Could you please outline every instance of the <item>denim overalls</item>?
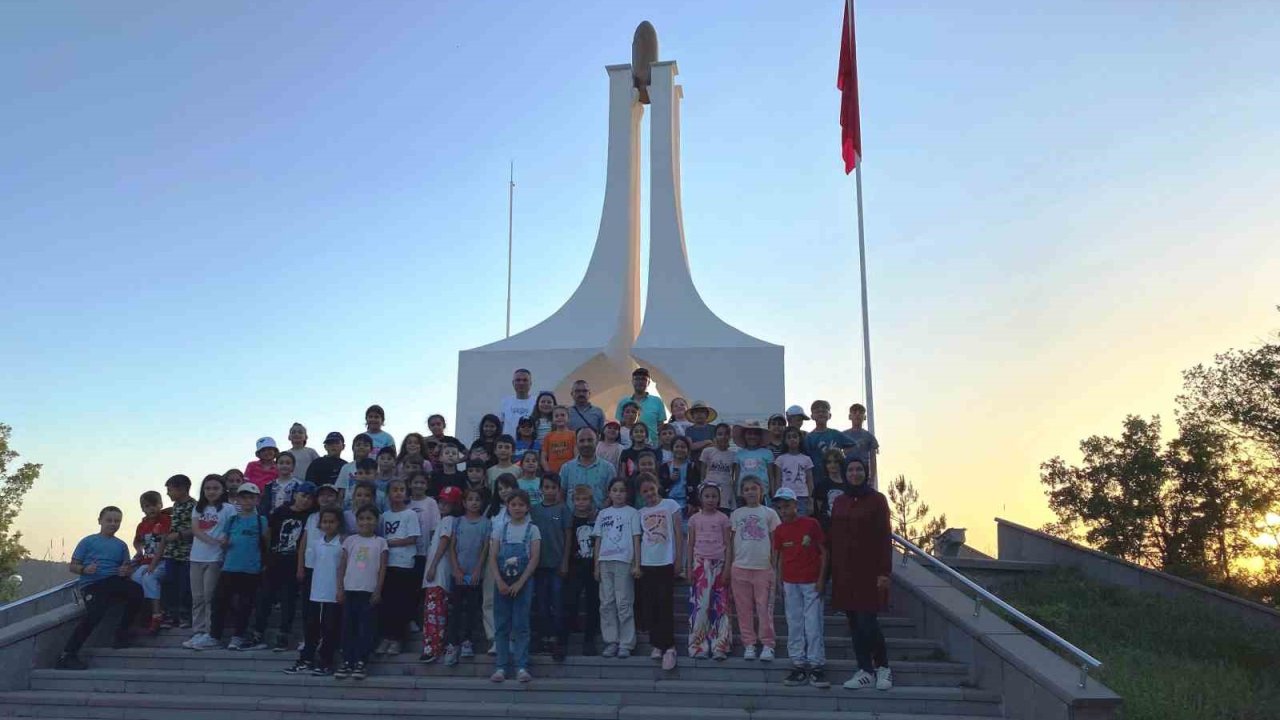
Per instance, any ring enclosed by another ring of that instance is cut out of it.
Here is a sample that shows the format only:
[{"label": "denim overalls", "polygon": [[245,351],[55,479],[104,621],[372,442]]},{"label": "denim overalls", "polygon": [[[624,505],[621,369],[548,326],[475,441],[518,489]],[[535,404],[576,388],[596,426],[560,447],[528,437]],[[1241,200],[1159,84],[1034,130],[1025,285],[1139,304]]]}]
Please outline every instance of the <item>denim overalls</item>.
[{"label": "denim overalls", "polygon": [[[533,590],[531,583],[526,583],[515,597],[497,593],[494,602],[496,658],[496,668],[510,672],[513,659],[516,669],[527,669],[529,665],[530,613]],[[498,550],[495,558],[499,576],[507,585],[514,584],[529,566],[533,524],[531,519],[526,518],[524,534],[520,542],[507,542],[509,521],[502,524],[498,535],[499,541]]]}]

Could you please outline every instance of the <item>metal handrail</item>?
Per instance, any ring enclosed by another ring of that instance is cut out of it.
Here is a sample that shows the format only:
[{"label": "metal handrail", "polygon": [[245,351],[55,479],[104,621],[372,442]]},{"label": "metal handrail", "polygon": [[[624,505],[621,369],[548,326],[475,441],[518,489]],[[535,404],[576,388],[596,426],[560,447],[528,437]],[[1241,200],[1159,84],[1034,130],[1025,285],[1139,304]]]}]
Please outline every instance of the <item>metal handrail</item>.
[{"label": "metal handrail", "polygon": [[[77,580],[73,579],[63,583],[31,595],[21,598],[0,606],[0,613],[60,592],[76,584]],[[77,601],[78,597],[72,600]]]},{"label": "metal handrail", "polygon": [[984,600],[996,606],[1042,637],[1073,656],[1080,661],[1080,673],[1079,687],[1085,688],[1089,671],[1101,668],[1103,663],[1026,615],[992,593],[896,533],[892,533],[892,540],[905,549],[902,559],[902,565],[906,564],[909,554],[914,553],[952,579],[956,580],[975,593],[974,617],[978,617]]}]

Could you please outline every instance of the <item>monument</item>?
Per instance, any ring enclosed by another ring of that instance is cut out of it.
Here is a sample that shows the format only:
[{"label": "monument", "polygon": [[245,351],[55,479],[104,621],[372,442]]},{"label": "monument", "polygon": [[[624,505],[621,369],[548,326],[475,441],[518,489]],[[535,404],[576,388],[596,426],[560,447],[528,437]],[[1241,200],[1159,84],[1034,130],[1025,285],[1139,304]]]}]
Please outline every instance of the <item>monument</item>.
[{"label": "monument", "polygon": [[[583,280],[562,307],[542,322],[507,339],[459,352],[456,429],[464,437],[474,437],[481,416],[496,411],[500,398],[509,393],[512,371],[523,366],[533,373],[534,390],[551,389],[562,403],[569,404],[572,381],[582,378],[591,384],[594,401],[611,419],[617,400],[631,392],[631,370],[647,366],[662,398],[703,399],[718,410],[721,421],[761,420],[782,409],[784,401],[784,347],[755,338],[726,323],[707,307],[694,284],[689,265],[682,220],[679,105],[683,94],[675,61],[658,61],[658,42],[653,27],[646,20],[637,28],[633,42],[633,64],[606,66],[610,87],[605,195],[596,243]],[[650,207],[647,299],[642,320],[640,308],[640,129],[645,105],[650,106]]]}]

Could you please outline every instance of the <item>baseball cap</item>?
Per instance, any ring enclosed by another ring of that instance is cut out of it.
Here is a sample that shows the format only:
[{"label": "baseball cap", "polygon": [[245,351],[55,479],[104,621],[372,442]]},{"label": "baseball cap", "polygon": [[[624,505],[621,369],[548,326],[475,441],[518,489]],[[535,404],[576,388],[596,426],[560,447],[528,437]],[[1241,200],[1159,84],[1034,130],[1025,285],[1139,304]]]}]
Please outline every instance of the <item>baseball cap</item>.
[{"label": "baseball cap", "polygon": [[261,437],[256,442],[256,451],[268,448],[277,448],[277,445],[273,438],[269,437]]},{"label": "baseball cap", "polygon": [[260,495],[261,493],[260,489],[255,484],[248,482],[244,482],[239,488],[237,492],[238,495],[248,494],[255,495]]},{"label": "baseball cap", "polygon": [[343,435],[339,432],[334,431],[327,434],[324,440],[325,444],[332,442],[344,443],[345,439]]},{"label": "baseball cap", "polygon": [[317,492],[317,489],[315,484],[309,481],[304,481],[296,486],[294,490],[295,493],[303,493],[311,496],[315,496]]},{"label": "baseball cap", "polygon": [[462,492],[457,486],[447,486],[440,491],[439,496],[439,500],[454,503],[460,502],[462,498]]},{"label": "baseball cap", "polygon": [[806,420],[810,419],[803,409],[800,405],[792,405],[787,408],[786,413],[787,417],[796,416],[800,416]]},{"label": "baseball cap", "polygon": [[338,493],[336,486],[330,483],[325,484],[321,485],[317,488],[317,494],[321,491],[328,491],[332,492],[336,494]]},{"label": "baseball cap", "polygon": [[767,423],[772,423],[776,420],[780,420],[785,422],[786,418],[785,414],[776,413],[769,416]]},{"label": "baseball cap", "polygon": [[773,497],[774,500],[781,500],[796,501],[797,497],[794,490],[783,486],[776,491]]}]

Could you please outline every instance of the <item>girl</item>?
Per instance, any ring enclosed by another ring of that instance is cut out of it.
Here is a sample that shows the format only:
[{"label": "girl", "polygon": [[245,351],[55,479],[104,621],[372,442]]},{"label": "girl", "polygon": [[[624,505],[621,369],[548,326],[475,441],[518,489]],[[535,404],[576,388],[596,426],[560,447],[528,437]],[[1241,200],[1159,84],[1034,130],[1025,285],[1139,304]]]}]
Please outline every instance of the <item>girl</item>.
[{"label": "girl", "polygon": [[594,577],[600,584],[600,598],[601,634],[606,645],[602,653],[604,657],[628,658],[636,643],[636,632],[633,612],[634,594],[634,580],[640,577],[640,515],[629,503],[627,482],[619,477],[610,483],[608,491],[609,506],[599,512],[593,532],[594,542]]},{"label": "girl", "polygon": [[226,492],[225,497],[225,501],[234,507],[234,500],[238,495],[239,487],[244,483],[244,476],[243,472],[236,468],[232,468],[222,475]]},{"label": "girl", "polygon": [[[758,421],[748,421],[734,430],[741,430],[741,447],[736,451],[734,465],[735,495],[739,500],[738,505],[742,504],[741,479],[748,476],[754,476],[767,486],[771,484],[773,458],[773,453],[763,445],[765,431]],[[767,502],[767,496],[762,498]]]},{"label": "girl", "polygon": [[623,448],[620,442],[620,424],[615,421],[610,421],[603,426],[603,438],[597,445],[597,457],[606,460],[618,470],[620,458]]},{"label": "girl", "polygon": [[[358,522],[355,510],[366,505],[376,505],[376,486],[371,482],[358,482],[352,491],[352,497],[351,510],[344,511],[344,527],[348,533],[354,532],[358,526]],[[380,525],[375,525],[375,533],[381,535]]]},{"label": "girl", "polygon": [[[725,573],[726,583],[731,586],[744,648],[743,659],[755,660],[757,656],[755,644],[758,638],[762,646],[759,656],[760,661],[773,661],[776,638],[773,623],[774,572],[775,559],[772,536],[780,521],[775,511],[760,504],[765,490],[763,482],[758,476],[748,475],[742,479],[743,506],[735,510],[730,518],[731,529],[729,553],[732,563]],[[757,619],[759,623],[758,634],[755,625]]]},{"label": "girl", "polygon": [[801,431],[795,428],[788,428],[781,433],[785,451],[774,460],[776,474],[769,492],[774,493],[780,488],[789,488],[796,494],[797,514],[804,516],[810,515],[810,500],[814,493],[813,480],[813,461],[804,451]]},{"label": "girl", "polygon": [[841,449],[833,448],[826,451],[823,456],[825,472],[825,478],[815,487],[815,511],[819,520],[823,525],[825,529],[829,529],[832,507],[836,499],[844,493],[847,487],[845,480],[845,458]]},{"label": "girl", "polygon": [[672,444],[678,435],[674,426],[669,423],[662,423],[658,429],[658,448],[661,454],[660,461],[665,462],[671,459],[672,455]]},{"label": "girl", "polygon": [[673,599],[675,577],[684,575],[682,557],[683,535],[680,523],[682,504],[670,499],[660,497],[658,478],[651,473],[645,472],[639,476],[639,491],[645,505],[639,512],[642,531],[641,552],[641,574],[636,587],[639,602],[636,608],[637,624],[648,631],[650,643],[653,647],[651,658],[660,659],[664,670],[673,670],[676,664]]},{"label": "girl", "polygon": [[336,596],[343,609],[343,628],[342,632],[343,664],[333,675],[338,679],[353,678],[364,679],[366,674],[365,666],[373,644],[375,607],[381,602],[387,566],[388,548],[386,540],[376,535],[380,515],[375,505],[367,503],[356,509],[356,525],[358,533],[347,537],[342,544],[343,551],[337,575],[338,581]]},{"label": "girl", "polygon": [[420,433],[412,432],[405,436],[396,462],[398,474],[407,480],[413,472],[425,471],[430,474],[432,467],[426,458],[424,441]]},{"label": "girl", "polygon": [[858,690],[873,686],[880,691],[892,689],[892,674],[888,666],[886,644],[876,614],[887,606],[892,567],[890,514],[886,498],[867,483],[867,468],[860,459],[851,459],[846,466],[846,490],[834,500],[831,510],[831,552],[832,606],[846,613],[852,635],[858,670],[843,686],[847,689]]},{"label": "girl", "polygon": [[553,411],[553,424],[551,432],[538,439],[541,446],[541,460],[543,470],[548,473],[558,473],[563,464],[574,458],[576,454],[576,433],[569,428],[569,410],[562,406],[557,406]]},{"label": "girl", "polygon": [[527,492],[516,490],[509,495],[506,508],[509,517],[504,521],[495,524],[489,544],[489,571],[494,576],[496,588],[495,609],[495,644],[497,648],[496,668],[490,679],[494,682],[503,682],[513,661],[517,669],[517,679],[524,684],[533,679],[528,670],[529,663],[530,613],[532,590],[529,580],[539,562],[541,541],[539,530],[529,517],[530,501]]},{"label": "girl", "polygon": [[520,462],[521,473],[517,480],[517,488],[529,494],[531,503],[535,506],[542,504],[540,468],[540,457],[538,452],[531,450],[524,452]]},{"label": "girl", "polygon": [[704,659],[709,655],[717,661],[725,660],[732,643],[727,592],[725,588],[725,552],[729,543],[730,525],[729,517],[718,510],[721,503],[720,489],[718,485],[704,483],[700,491],[701,510],[688,521],[688,542],[691,570],[686,572],[690,585],[690,616],[689,657]]},{"label": "girl", "polygon": [[445,652],[444,643],[448,617],[448,594],[453,576],[450,565],[451,545],[460,509],[461,492],[457,488],[449,487],[440,496],[438,513],[443,516],[431,537],[427,555],[428,560],[421,581],[424,592],[422,615],[423,651],[418,660],[425,664],[432,663]]},{"label": "girl", "polygon": [[[417,545],[415,549],[414,568],[415,577],[423,579],[430,555],[430,545],[439,525],[442,513],[436,499],[428,495],[430,481],[426,473],[420,470],[413,473],[408,482],[409,496],[408,507],[418,515],[419,533]],[[425,600],[424,593],[418,593],[418,600],[410,614],[411,618],[423,617],[423,604]]]},{"label": "girl", "polygon": [[222,476],[212,474],[205,476],[201,486],[200,495],[192,514],[192,531],[193,539],[190,557],[190,578],[193,606],[193,637],[183,642],[183,647],[191,649],[211,649],[219,645],[210,635],[210,624],[219,577],[222,569],[224,550],[221,542],[225,534],[225,524],[237,511],[236,507],[227,501],[225,484]]},{"label": "girl", "polygon": [[665,496],[679,503],[683,509],[691,493],[697,488],[700,481],[700,475],[697,468],[691,457],[691,442],[685,437],[677,437],[672,444],[672,458],[660,467],[661,488]]},{"label": "girl", "polygon": [[340,532],[343,514],[335,502],[318,513],[317,530],[310,539],[307,551],[312,559],[312,573],[305,615],[304,643],[297,662],[284,672],[291,674],[309,673],[316,676],[333,675],[333,662],[338,643],[342,609],[337,600],[337,578],[342,556],[342,538]]},{"label": "girl", "polygon": [[477,441],[472,445],[473,449],[477,443],[484,446],[490,458],[494,455],[493,446],[497,438],[501,433],[502,424],[498,416],[494,414],[485,414],[481,420],[478,429]]},{"label": "girl", "polygon": [[211,616],[210,635],[215,640],[220,639],[225,619],[230,619],[233,635],[227,646],[227,650],[244,650],[247,646],[245,637],[258,588],[268,541],[267,520],[256,512],[261,490],[255,485],[246,481],[241,487],[236,499],[238,512],[224,520],[220,542],[225,551],[222,573],[219,578],[217,593],[217,607]]},{"label": "girl", "polygon": [[402,479],[392,479],[387,486],[388,510],[382,513],[380,523],[388,549],[385,578],[386,606],[380,614],[383,639],[375,651],[375,655],[398,655],[401,649],[400,639],[404,636],[415,606],[421,577],[414,574],[414,560],[418,539],[421,534],[417,513],[408,508],[407,486]]},{"label": "girl", "polygon": [[[506,502],[518,489],[517,481],[514,475],[504,473],[498,477],[495,492],[488,513],[491,520],[491,527],[496,528],[509,520]],[[488,654],[492,656],[497,654],[497,646],[495,640],[495,610],[496,578],[488,570],[490,565],[486,564],[482,599],[483,617],[487,639],[491,643]]]},{"label": "girl", "polygon": [[670,419],[669,423],[673,428],[678,436],[684,436],[685,430],[694,424],[687,416],[689,406],[688,401],[681,397],[677,397],[672,399],[669,405],[670,411]]},{"label": "girl", "polygon": [[535,423],[536,437],[540,439],[550,432],[553,426],[553,410],[558,403],[553,392],[543,391],[537,395],[534,409],[530,416]]},{"label": "girl", "polygon": [[482,585],[485,575],[487,549],[492,528],[490,520],[482,514],[487,498],[487,492],[479,488],[468,488],[463,494],[464,516],[455,520],[452,540],[448,547],[450,568],[452,573],[453,589],[451,596],[452,611],[448,621],[448,646],[445,659],[445,666],[456,666],[460,657],[474,657],[474,645],[479,639],[483,630],[483,594]]},{"label": "girl", "polygon": [[619,476],[633,476],[636,472],[636,460],[639,453],[643,450],[653,450],[648,443],[648,427],[641,423],[637,423],[631,430],[631,446],[620,453],[620,461],[616,468]]},{"label": "girl", "polygon": [[703,449],[700,460],[700,469],[704,484],[714,485],[720,489],[720,507],[726,510],[726,515],[734,506],[733,499],[734,493],[733,476],[736,459],[735,453],[729,449],[732,427],[725,423],[720,423],[715,428],[713,446]]},{"label": "girl", "polygon": [[[775,459],[781,455],[786,451],[784,432],[787,427],[785,415],[779,414],[773,414],[767,421],[768,442],[767,446],[773,454]],[[801,435],[801,446],[803,449],[803,435]]]},{"label": "girl", "polygon": [[515,450],[518,456],[528,451],[541,452],[541,443],[537,434],[535,421],[531,417],[522,418],[517,421],[515,440]]}]

